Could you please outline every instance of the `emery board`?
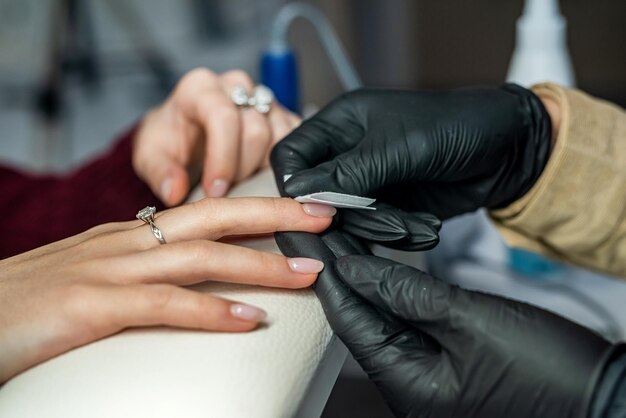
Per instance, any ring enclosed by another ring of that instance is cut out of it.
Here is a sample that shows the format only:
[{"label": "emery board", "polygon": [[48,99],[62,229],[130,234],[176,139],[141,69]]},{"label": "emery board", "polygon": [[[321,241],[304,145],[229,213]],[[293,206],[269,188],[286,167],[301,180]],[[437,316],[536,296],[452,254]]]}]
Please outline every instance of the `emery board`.
[{"label": "emery board", "polygon": [[334,192],[318,192],[310,194],[296,197],[295,200],[301,203],[316,203],[328,205],[338,208],[376,210],[376,207],[369,206],[377,200],[375,199],[353,195]]}]

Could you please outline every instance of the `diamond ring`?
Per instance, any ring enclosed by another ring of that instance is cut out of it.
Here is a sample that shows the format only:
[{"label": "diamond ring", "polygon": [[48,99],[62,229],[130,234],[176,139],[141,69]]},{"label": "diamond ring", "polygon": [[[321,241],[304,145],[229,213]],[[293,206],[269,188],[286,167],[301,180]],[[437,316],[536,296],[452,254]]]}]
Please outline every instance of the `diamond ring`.
[{"label": "diamond ring", "polygon": [[262,114],[266,114],[270,111],[274,96],[271,90],[266,86],[262,85],[258,85],[255,87],[251,96],[249,96],[244,86],[238,85],[231,91],[231,100],[238,108],[245,108],[254,107],[256,111]]},{"label": "diamond ring", "polygon": [[149,225],[151,229],[153,234],[160,244],[165,244],[166,242],[161,231],[154,222],[154,215],[156,212],[156,207],[147,206],[141,210],[136,214],[137,219],[138,219]]}]

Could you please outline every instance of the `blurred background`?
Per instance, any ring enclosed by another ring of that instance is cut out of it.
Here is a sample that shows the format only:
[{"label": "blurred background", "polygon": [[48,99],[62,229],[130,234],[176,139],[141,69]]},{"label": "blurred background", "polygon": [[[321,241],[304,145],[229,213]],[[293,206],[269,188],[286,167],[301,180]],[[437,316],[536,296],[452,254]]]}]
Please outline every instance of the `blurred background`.
[{"label": "blurred background", "polygon": [[[272,19],[285,0],[25,0],[0,0],[0,159],[35,169],[66,170],[107,147],[114,136],[127,127],[147,109],[163,100],[181,75],[196,66],[206,66],[217,71],[240,68],[258,77],[260,52],[266,47]],[[412,88],[443,88],[473,84],[497,84],[505,79],[515,40],[515,22],[522,11],[523,1],[476,0],[471,2],[400,0],[316,0],[310,2],[320,8],[330,20],[354,65],[366,85]],[[568,20],[568,43],[578,86],[590,93],[624,105],[626,101],[626,57],[624,53],[626,2],[619,0],[566,0],[561,2],[562,12]],[[291,27],[290,38],[299,56],[302,103],[321,106],[342,90],[310,24],[298,19]]]},{"label": "blurred background", "polygon": [[[162,102],[182,75],[193,67],[204,66],[220,72],[239,67],[258,79],[260,55],[267,46],[272,20],[287,0],[27,0],[0,0],[0,162],[36,171],[67,171],[107,148],[117,135],[137,121],[146,110]],[[515,44],[515,24],[523,9],[523,0],[428,1],[424,0],[314,0],[307,2],[320,8],[332,23],[348,55],[365,85],[405,88],[446,88],[469,85],[501,83],[505,80]],[[561,0],[560,7],[567,21],[567,43],[578,88],[626,107],[625,0]],[[311,110],[322,106],[344,90],[309,23],[297,19],[288,35],[298,56],[302,107]],[[390,416],[376,391],[355,368],[349,366],[337,383],[324,415],[328,418],[342,416],[381,417]],[[613,287],[584,272],[582,282],[593,281],[595,287],[614,295],[618,304],[623,305],[624,287],[616,293]],[[625,310],[614,312],[580,312],[569,302],[581,322],[589,315],[615,321],[616,314],[626,324]],[[522,292],[515,285],[502,293]],[[486,269],[478,269],[474,275],[484,277]]]}]

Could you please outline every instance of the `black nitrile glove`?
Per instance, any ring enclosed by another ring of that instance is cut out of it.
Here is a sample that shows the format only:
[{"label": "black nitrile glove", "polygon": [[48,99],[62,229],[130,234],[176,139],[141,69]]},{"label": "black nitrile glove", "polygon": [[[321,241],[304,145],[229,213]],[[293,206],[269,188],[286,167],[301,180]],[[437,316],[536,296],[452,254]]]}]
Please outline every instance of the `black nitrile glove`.
[{"label": "black nitrile glove", "polygon": [[[438,232],[442,226],[438,218],[428,213],[408,213],[384,203],[377,203],[375,212],[364,210],[341,209],[335,217],[340,220],[334,224],[334,229],[340,227],[344,231],[369,241],[379,243],[388,247],[409,251],[417,251],[431,249],[439,242]],[[275,170],[276,182],[281,196],[290,197],[283,188],[282,174]],[[277,233],[276,237],[280,248],[281,236],[292,234],[292,233]],[[302,254],[288,254],[281,248],[286,256],[306,256]],[[300,233],[293,233],[295,236],[306,236]]]},{"label": "black nitrile glove", "polygon": [[[441,220],[428,213],[409,213],[384,203],[376,203],[377,210],[373,212],[365,210],[340,209],[335,217],[340,220],[336,222],[333,229],[340,227],[344,231],[355,235],[363,239],[390,247],[407,251],[414,251],[427,250],[436,246],[439,241],[438,233],[441,227]],[[282,197],[290,197],[285,191],[281,171],[274,170],[277,186]],[[287,254],[280,245],[281,241],[287,239],[280,236],[304,236],[303,233],[276,233],[277,240],[284,254],[290,256],[305,256],[301,254]]]},{"label": "black nitrile glove", "polygon": [[358,90],[341,96],[290,134],[273,149],[271,162],[280,184],[285,174],[293,175],[284,185],[285,194],[293,197],[320,191],[331,191],[373,197],[409,212],[430,212],[442,220],[483,207],[492,208],[503,207],[524,195],[538,179],[548,159],[551,142],[551,125],[550,118],[539,98],[528,90],[513,84],[508,84],[498,88],[471,88],[448,91],[412,91]]},{"label": "black nitrile glove", "polygon": [[326,280],[326,293],[318,294],[333,329],[382,392],[395,414],[400,417],[508,417],[587,417],[596,384],[603,372],[604,366],[617,350],[607,341],[591,331],[554,314],[530,305],[491,295],[461,289],[434,278],[423,272],[382,258],[356,255],[339,258],[335,265],[337,275]]},{"label": "black nitrile glove", "polygon": [[318,278],[313,287],[320,300],[328,301],[323,305],[325,312],[328,308],[332,313],[351,308],[339,300],[334,299],[332,294],[335,289],[335,284],[340,280],[335,269],[335,261],[340,257],[348,255],[367,255],[371,254],[368,248],[355,238],[344,232],[331,228],[318,235],[304,232],[275,232],[276,241],[282,253],[289,257],[309,257],[325,262],[325,268],[319,273]]}]

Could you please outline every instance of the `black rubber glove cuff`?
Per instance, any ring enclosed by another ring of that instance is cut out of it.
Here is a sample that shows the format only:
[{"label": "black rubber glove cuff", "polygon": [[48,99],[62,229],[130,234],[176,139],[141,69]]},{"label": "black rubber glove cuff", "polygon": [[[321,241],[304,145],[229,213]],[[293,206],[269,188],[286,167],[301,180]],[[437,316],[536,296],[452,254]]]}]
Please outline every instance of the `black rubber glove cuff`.
[{"label": "black rubber glove cuff", "polygon": [[617,418],[626,416],[626,344],[622,343],[615,346],[609,355],[604,368],[594,390],[593,399],[588,417],[593,418]]},{"label": "black rubber glove cuff", "polygon": [[550,116],[540,98],[530,90],[511,83],[503,84],[501,89],[515,95],[519,98],[524,118],[524,122],[527,126],[528,131],[527,142],[514,153],[510,161],[504,161],[499,178],[506,180],[517,177],[521,180],[516,190],[508,189],[506,185],[496,183],[496,189],[499,185],[509,193],[501,194],[501,198],[487,206],[491,209],[502,208],[512,203],[525,195],[535,184],[541,175],[550,157],[552,133],[552,124]]}]

